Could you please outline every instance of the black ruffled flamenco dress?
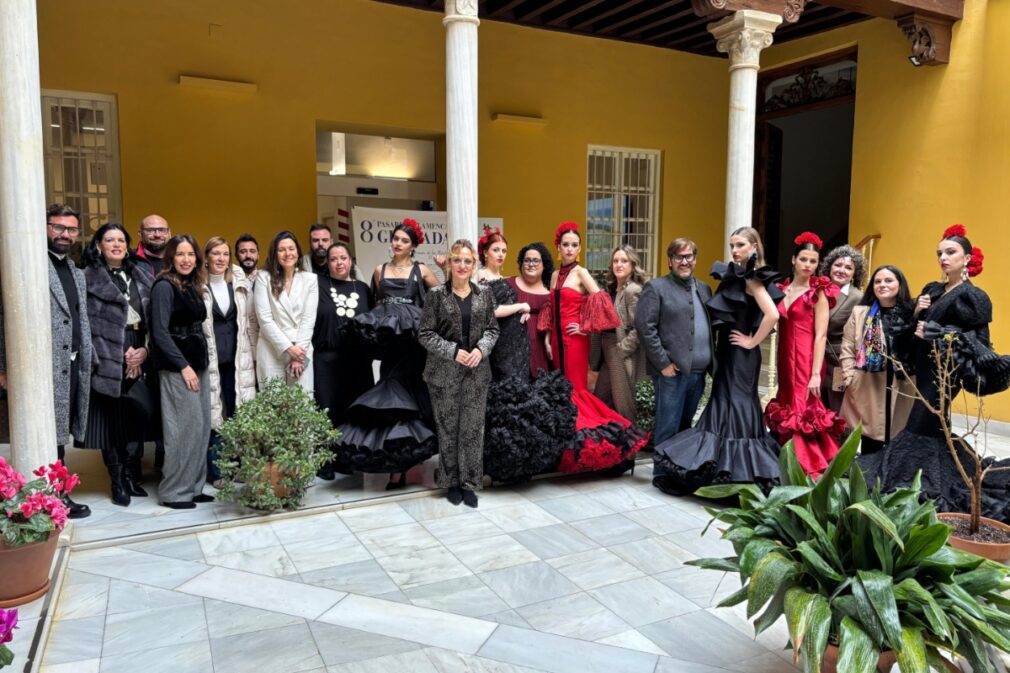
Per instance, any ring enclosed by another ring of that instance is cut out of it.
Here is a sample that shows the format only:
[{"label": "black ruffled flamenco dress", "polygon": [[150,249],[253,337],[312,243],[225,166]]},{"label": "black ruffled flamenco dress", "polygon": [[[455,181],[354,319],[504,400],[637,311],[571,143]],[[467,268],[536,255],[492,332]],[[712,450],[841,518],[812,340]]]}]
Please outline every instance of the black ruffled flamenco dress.
[{"label": "black ruffled flamenco dress", "polygon": [[[650,435],[610,408],[588,390],[588,368],[590,345],[589,333],[613,329],[621,324],[609,295],[602,291],[587,295],[563,285],[574,264],[561,267],[550,301],[540,313],[537,326],[543,331],[551,331],[552,358],[555,369],[562,371],[572,385],[571,400],[577,411],[575,435],[563,452],[557,469],[564,474],[589,470],[598,471],[613,467],[628,459],[647,444]],[[564,327],[572,323],[579,324],[581,334],[568,334]]]},{"label": "black ruffled flamenco dress", "polygon": [[437,443],[433,429],[431,406],[426,384],[421,377],[425,360],[424,350],[417,341],[417,331],[420,320],[424,289],[419,268],[416,262],[407,279],[386,278],[383,264],[378,288],[372,288],[377,304],[371,311],[358,315],[347,323],[348,330],[381,362],[381,378],[374,386],[356,399],[348,409],[346,417],[353,420],[338,426],[341,436],[334,445],[334,469],[340,472],[395,473],[404,472],[437,453]]},{"label": "black ruffled flamenco dress", "polygon": [[[917,388],[935,409],[939,404],[939,393],[932,344],[937,343],[943,349],[952,348],[956,369],[950,397],[955,398],[961,389],[986,395],[1004,391],[1010,386],[1010,357],[997,355],[991,349],[989,327],[992,317],[992,304],[987,294],[967,280],[945,294],[944,282],[929,283],[920,294],[928,294],[933,302],[916,318],[925,322],[923,339],[915,337],[913,357]],[[915,400],[905,428],[879,452],[859,457],[857,461],[870,485],[879,478],[884,492],[909,485],[918,471],[922,470],[922,490],[924,496],[934,500],[939,511],[970,512],[969,491],[961,477],[941,431],[939,419],[920,401]],[[1010,472],[998,472],[987,475],[983,483],[982,516],[1010,523]],[[962,464],[970,475],[974,473],[973,460],[962,452]],[[1010,467],[1010,459],[997,462],[998,467]],[[990,457],[983,463],[987,466],[997,461]],[[954,340],[949,343],[943,338],[954,334]],[[915,320],[908,329],[914,330]]]},{"label": "black ruffled flamenco dress", "polygon": [[720,283],[716,292],[706,305],[716,334],[716,369],[710,399],[697,424],[664,441],[655,448],[653,485],[663,491],[675,495],[687,495],[704,486],[716,483],[755,483],[767,490],[779,481],[778,444],[765,428],[757,386],[761,365],[761,348],[747,349],[730,344],[729,334],[733,330],[752,335],[760,324],[763,314],[755,299],[746,292],[746,282],[752,278],[764,285],[775,303],[780,302],[784,294],[775,284],[781,276],[768,266],[756,267],[755,258],[751,258],[746,267],[733,263],[716,262],[710,274]]},{"label": "black ruffled flamenco dress", "polygon": [[[531,344],[527,326],[520,322],[520,313],[498,319],[500,334],[491,358],[493,380],[488,392],[485,423],[484,472],[497,482],[517,483],[529,480],[534,475],[552,471],[557,467],[565,447],[569,445],[575,433],[576,409],[571,400],[572,386],[560,371],[540,372],[535,380],[530,373]],[[497,279],[487,284],[495,296],[497,306],[517,303],[516,291],[505,279]]]}]

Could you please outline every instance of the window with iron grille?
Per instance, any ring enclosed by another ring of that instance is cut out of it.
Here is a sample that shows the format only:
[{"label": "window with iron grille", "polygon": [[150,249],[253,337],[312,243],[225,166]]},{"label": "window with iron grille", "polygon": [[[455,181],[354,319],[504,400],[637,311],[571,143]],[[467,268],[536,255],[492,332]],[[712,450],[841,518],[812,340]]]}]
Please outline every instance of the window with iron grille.
[{"label": "window with iron grille", "polygon": [[122,223],[116,99],[110,95],[65,91],[42,90],[42,104],[46,197],[47,204],[62,203],[69,205],[81,213],[81,241],[87,241],[99,227],[109,222]]},{"label": "window with iron grille", "polygon": [[655,275],[658,222],[658,191],[661,153],[657,150],[634,149],[591,145],[588,149],[587,207],[585,251],[586,266],[599,281],[605,276],[613,249],[626,243],[637,251],[641,260],[641,270],[651,278]]}]

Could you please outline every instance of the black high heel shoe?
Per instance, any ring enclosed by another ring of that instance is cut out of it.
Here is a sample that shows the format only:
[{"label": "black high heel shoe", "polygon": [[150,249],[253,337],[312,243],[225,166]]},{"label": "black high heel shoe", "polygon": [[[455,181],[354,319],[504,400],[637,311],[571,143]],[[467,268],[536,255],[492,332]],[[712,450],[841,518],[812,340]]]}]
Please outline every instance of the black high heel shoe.
[{"label": "black high heel shoe", "polygon": [[387,484],[385,490],[389,491],[392,490],[401,489],[406,487],[406,472],[401,472],[398,480],[394,481],[391,474],[390,480]]}]

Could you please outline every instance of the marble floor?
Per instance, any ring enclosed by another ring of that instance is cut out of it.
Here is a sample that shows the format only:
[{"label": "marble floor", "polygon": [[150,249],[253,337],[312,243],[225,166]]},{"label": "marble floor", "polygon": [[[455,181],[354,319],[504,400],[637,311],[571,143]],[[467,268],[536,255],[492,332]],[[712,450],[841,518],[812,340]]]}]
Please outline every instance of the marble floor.
[{"label": "marble floor", "polygon": [[[482,493],[478,510],[452,506],[430,488],[430,467],[417,469],[407,490],[388,494],[383,476],[316,482],[300,511],[269,516],[221,502],[180,513],[158,507],[154,496],[122,509],[109,503],[99,454],[90,451],[72,451],[67,462],[85,478],[77,499],[92,505],[94,516],[73,523],[57,592],[21,608],[14,670],[46,673],[185,672],[356,673],[415,671],[423,673],[579,673],[599,671],[610,673],[793,673],[782,620],[756,639],[741,608],[714,607],[738,586],[735,577],[683,565],[690,558],[731,553],[715,531],[700,535],[708,519],[700,500],[668,497],[651,487],[651,464],[646,456],[631,475],[607,479],[590,475],[538,480],[518,487],[490,489]],[[989,438],[992,454],[1010,457],[1010,435],[1000,426]]]},{"label": "marble floor", "polygon": [[[479,509],[452,506],[436,493],[278,520],[174,534],[137,542],[128,537],[100,547],[78,543],[71,548],[59,595],[21,610],[26,635],[44,609],[53,615],[46,646],[36,657],[43,673],[185,672],[354,673],[413,671],[424,673],[620,672],[637,673],[792,672],[783,622],[756,638],[740,610],[714,608],[721,598],[738,588],[734,577],[683,565],[692,557],[729,553],[714,530],[701,537],[707,518],[699,501],[667,497],[651,487],[649,464],[642,463],[633,475],[607,479],[589,476],[540,480],[519,487],[490,489],[481,494]],[[28,637],[13,642],[21,662],[30,645]]]}]

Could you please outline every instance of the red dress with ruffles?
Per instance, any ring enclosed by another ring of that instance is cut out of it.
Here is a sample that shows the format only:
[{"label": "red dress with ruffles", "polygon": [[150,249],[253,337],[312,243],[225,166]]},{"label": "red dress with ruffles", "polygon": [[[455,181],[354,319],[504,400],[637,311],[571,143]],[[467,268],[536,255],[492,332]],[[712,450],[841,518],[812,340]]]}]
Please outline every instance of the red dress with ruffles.
[{"label": "red dress with ruffles", "polygon": [[[821,399],[807,390],[813,367],[815,332],[815,306],[821,293],[826,294],[830,306],[834,305],[839,288],[826,277],[811,277],[810,289],[798,297],[787,307],[784,300],[777,305],[780,315],[778,323],[778,390],[775,398],[766,407],[765,420],[771,432],[782,445],[792,438],[798,461],[807,474],[818,476],[823,472],[838,450],[838,443],[845,426],[844,419],[825,407]],[[790,286],[788,282],[780,286],[784,290]],[[822,362],[821,376],[825,376],[825,368]]]},{"label": "red dress with ruffles", "polygon": [[[572,266],[560,269],[555,290],[551,290],[551,298],[538,317],[538,329],[551,332],[552,359],[554,367],[563,371],[573,388],[572,399],[577,411],[575,436],[571,445],[564,450],[558,468],[563,473],[605,469],[618,464],[638,451],[647,443],[649,435],[605,404],[588,390],[588,377],[590,345],[589,333],[613,329],[621,324],[608,293],[600,291],[587,296],[572,288],[562,287]],[[567,334],[564,327],[571,323],[579,323],[582,334]]]}]

